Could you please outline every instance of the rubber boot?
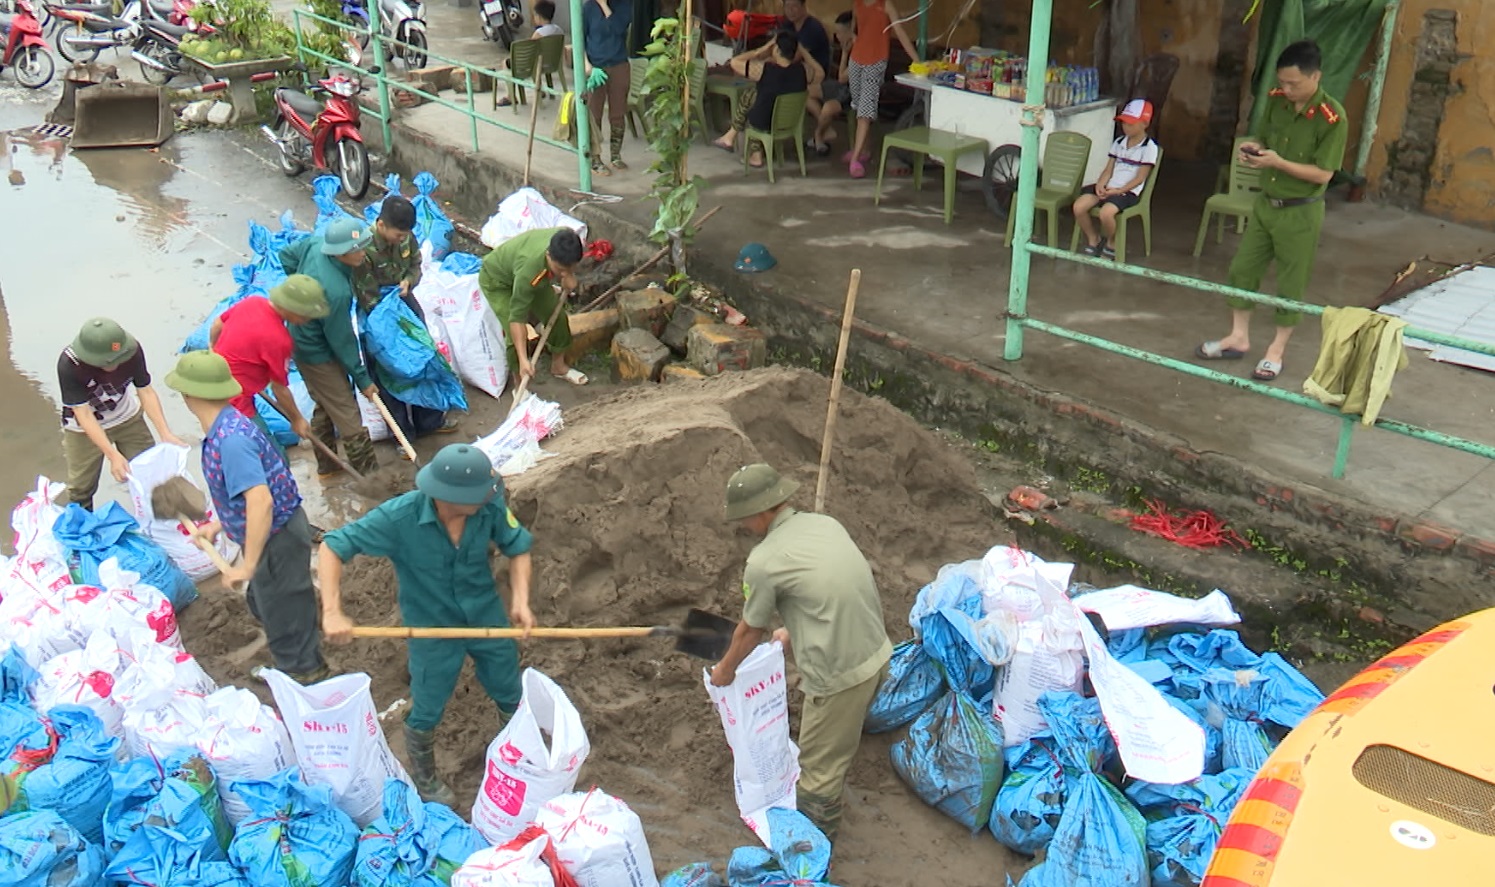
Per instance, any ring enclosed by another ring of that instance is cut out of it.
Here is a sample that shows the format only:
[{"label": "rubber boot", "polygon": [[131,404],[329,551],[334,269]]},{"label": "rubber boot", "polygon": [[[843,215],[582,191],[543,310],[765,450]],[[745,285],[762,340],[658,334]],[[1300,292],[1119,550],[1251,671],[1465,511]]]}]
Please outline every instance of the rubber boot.
[{"label": "rubber boot", "polygon": [[832,799],[800,791],[797,796],[797,809],[819,829],[832,844],[835,842],[843,812],[843,804],[840,798]]},{"label": "rubber boot", "polygon": [[453,806],[456,799],[452,790],[442,782],[437,774],[435,762],[435,731],[423,731],[412,728],[407,721],[404,725],[404,735],[410,768],[409,774],[423,801],[443,804],[449,807]]},{"label": "rubber boot", "polygon": [[319,683],[335,676],[328,664],[324,663],[311,671],[302,673],[288,672],[287,674],[299,684],[303,686],[308,686]]}]

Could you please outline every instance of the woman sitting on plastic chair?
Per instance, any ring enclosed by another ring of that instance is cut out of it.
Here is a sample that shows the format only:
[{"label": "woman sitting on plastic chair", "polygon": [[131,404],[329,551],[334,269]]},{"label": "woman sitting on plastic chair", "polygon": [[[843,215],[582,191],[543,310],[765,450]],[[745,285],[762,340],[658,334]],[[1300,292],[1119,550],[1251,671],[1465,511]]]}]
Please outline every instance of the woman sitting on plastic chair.
[{"label": "woman sitting on plastic chair", "polygon": [[[807,92],[808,84],[822,80],[824,73],[817,62],[802,51],[795,34],[782,30],[764,47],[737,55],[730,62],[733,72],[754,81],[754,85],[744,90],[736,108],[731,129],[713,144],[729,152],[735,150],[737,138],[748,126],[765,131],[771,129],[774,104],[780,96]],[[755,146],[748,163],[755,168],[765,164],[761,148]]]}]

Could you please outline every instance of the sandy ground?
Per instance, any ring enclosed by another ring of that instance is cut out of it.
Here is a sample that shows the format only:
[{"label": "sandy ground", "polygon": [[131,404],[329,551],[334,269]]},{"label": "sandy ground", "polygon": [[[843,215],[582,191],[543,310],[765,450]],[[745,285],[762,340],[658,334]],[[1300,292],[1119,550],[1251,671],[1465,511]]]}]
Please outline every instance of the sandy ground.
[{"label": "sandy ground", "polygon": [[[534,611],[541,624],[586,626],[678,623],[690,606],[737,616],[741,567],[753,541],[721,518],[725,481],[738,466],[765,459],[802,483],[793,505],[811,507],[828,382],[803,370],[769,369],[702,382],[616,390],[565,412],[566,428],[545,446],[554,456],[509,483],[513,511],[536,533]],[[703,662],[673,651],[668,640],[604,642],[531,641],[522,650],[522,664],[542,670],[564,687],[582,714],[593,748],[577,786],[597,786],[626,800],[642,816],[659,872],[701,859],[722,863],[733,848],[755,841],[735,815],[729,750],[701,682]],[[993,519],[971,466],[935,436],[886,403],[847,391],[843,394],[826,510],[843,521],[870,560],[882,592],[887,626],[895,641],[908,636],[907,613],[915,594],[942,564],[976,557],[1008,535]],[[867,738],[849,777],[845,825],[836,850],[835,881],[844,887],[895,887],[926,883],[932,870],[951,884],[1000,883],[1002,871],[1017,874],[1024,864],[984,832],[973,836],[913,796],[891,770],[887,750],[896,735]],[[184,613],[183,635],[208,672],[221,681],[255,685],[248,670],[267,661],[259,633],[237,597],[213,593]],[[441,729],[439,765],[467,809],[479,786],[486,747],[496,732],[496,710],[469,673],[459,685]],[[366,641],[330,652],[334,667],[369,672],[379,710],[409,693],[401,641]],[[393,571],[388,562],[359,559],[347,568],[344,596],[350,615],[361,624],[397,624]],[[402,752],[396,718],[385,725],[395,751]]]}]

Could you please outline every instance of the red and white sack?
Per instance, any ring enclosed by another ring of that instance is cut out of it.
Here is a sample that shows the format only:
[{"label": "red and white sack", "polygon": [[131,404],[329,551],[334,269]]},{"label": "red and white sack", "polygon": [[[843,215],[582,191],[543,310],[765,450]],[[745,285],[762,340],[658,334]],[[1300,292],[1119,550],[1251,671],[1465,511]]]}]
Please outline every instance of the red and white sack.
[{"label": "red and white sack", "polygon": [[653,864],[640,818],[624,802],[597,789],[588,792],[565,794],[542,805],[535,824],[550,834],[561,863],[581,887],[659,887]]},{"label": "red and white sack", "polygon": [[127,652],[139,655],[133,645],[143,639],[139,632],[149,632],[155,644],[181,651],[182,645],[174,608],[164,594],[152,586],[140,583],[138,574],[119,568],[116,560],[111,558],[99,566],[101,588],[86,586],[71,586],[63,592],[65,613],[80,631],[88,635],[101,631],[112,634]]},{"label": "red and white sack", "polygon": [[65,484],[54,483],[44,476],[38,476],[36,489],[28,495],[13,509],[11,523],[15,534],[11,545],[17,554],[6,563],[4,573],[0,575],[0,599],[23,593],[37,594],[59,590],[72,582],[67,563],[67,552],[52,534],[52,528],[64,509],[52,503],[66,490]]},{"label": "red and white sack", "polygon": [[32,705],[38,712],[47,712],[59,705],[85,706],[97,715],[108,735],[122,737],[123,709],[113,695],[115,685],[123,664],[114,640],[106,634],[100,632],[89,639],[84,649],[65,652],[46,663],[28,691]]},{"label": "red and white sack", "polygon": [[742,819],[766,845],[770,844],[767,810],[774,807],[796,809],[796,784],[799,777],[798,749],[790,738],[784,652],[781,644],[771,641],[760,645],[748,655],[737,669],[735,680],[726,687],[714,687],[709,671],[703,670],[703,682],[717,710],[733,755],[735,796]]},{"label": "red and white sack", "polygon": [[272,708],[262,704],[252,691],[229,685],[216,691],[205,699],[206,716],[202,732],[197,738],[197,747],[213,768],[224,813],[231,824],[237,826],[250,812],[240,795],[230,787],[235,781],[268,779],[296,763],[295,754],[285,726]]},{"label": "red and white sack", "polygon": [[1033,573],[1031,587],[1010,582],[986,602],[989,618],[1001,619],[1009,636],[1012,656],[1005,666],[997,670],[993,702],[994,719],[1002,726],[1005,746],[1011,747],[1026,742],[1048,725],[1036,702],[1046,692],[1079,691],[1086,673],[1080,624],[1086,621],[1053,576],[1041,571]]},{"label": "red and white sack", "polygon": [[[145,536],[160,545],[165,552],[194,582],[200,582],[217,574],[218,570],[209,557],[192,542],[188,528],[174,515],[155,515],[150,496],[157,486],[173,478],[185,478],[198,489],[207,505],[207,521],[215,520],[210,499],[187,471],[190,448],[162,442],[130,460],[130,473],[126,481],[131,497],[131,510]],[[232,562],[237,555],[237,547],[223,534],[219,534],[216,546],[227,562]]]},{"label": "red and white sack", "polygon": [[478,273],[460,274],[443,269],[441,264],[430,261],[430,246],[423,245],[422,278],[412,291],[425,316],[428,330],[458,374],[463,380],[493,397],[500,397],[507,382],[508,366],[505,350],[505,331],[481,291]]},{"label": "red and white sack", "polygon": [[413,785],[405,770],[389,748],[377,716],[370,691],[370,677],[362,673],[337,676],[306,688],[279,670],[267,669],[259,673],[270,687],[289,734],[304,781],[310,785],[325,784],[331,788],[333,802],[363,828],[382,814],[383,786],[390,777]]},{"label": "red and white sack", "polygon": [[355,399],[359,409],[361,422],[373,441],[391,440],[391,434],[387,423],[376,406],[360,392],[354,391]]},{"label": "red and white sack", "polygon": [[203,697],[177,693],[169,688],[162,688],[158,693],[124,703],[123,729],[128,757],[146,756],[163,759],[179,749],[195,749],[207,715]]},{"label": "red and white sack", "polygon": [[480,851],[470,856],[452,876],[450,882],[451,887],[577,887],[577,883],[560,862],[551,838],[543,829],[532,825],[506,844]]},{"label": "red and white sack", "polygon": [[144,635],[136,635],[136,650],[124,664],[115,687],[115,697],[127,710],[138,706],[158,704],[160,699],[166,694],[202,700],[217,689],[216,685],[190,653],[164,645],[143,644]]},{"label": "red and white sack", "polygon": [[28,665],[39,671],[47,662],[67,652],[81,650],[88,637],[70,622],[63,610],[63,599],[59,592],[49,590],[42,595],[26,591],[13,594],[0,603],[0,654],[8,652],[11,646],[19,647]]},{"label": "red and white sack", "polygon": [[489,843],[503,844],[516,836],[533,821],[541,804],[574,789],[579,769],[591,749],[579,712],[556,682],[531,667],[522,674],[523,695],[516,712],[488,747],[484,776],[472,807],[471,822]]}]

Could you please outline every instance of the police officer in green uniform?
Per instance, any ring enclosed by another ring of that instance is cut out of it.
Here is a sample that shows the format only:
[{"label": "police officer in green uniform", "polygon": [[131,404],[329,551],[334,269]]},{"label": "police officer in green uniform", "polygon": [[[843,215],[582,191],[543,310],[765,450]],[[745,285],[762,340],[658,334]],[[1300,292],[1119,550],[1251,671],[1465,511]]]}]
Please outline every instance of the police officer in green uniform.
[{"label": "police officer in green uniform", "polygon": [[[1228,272],[1231,287],[1257,291],[1269,265],[1275,260],[1279,296],[1303,302],[1314,262],[1325,212],[1324,195],[1334,174],[1342,165],[1349,128],[1342,105],[1322,90],[1322,54],[1316,43],[1302,40],[1287,47],[1277,59],[1278,89],[1271,91],[1255,142],[1242,143],[1240,161],[1261,171],[1261,193],[1253,209],[1248,228]],[[1250,353],[1250,325],[1253,303],[1235,298],[1228,300],[1233,312],[1231,333],[1221,340],[1205,342],[1196,348],[1196,357],[1208,360],[1239,359]],[[1275,313],[1276,335],[1252,374],[1256,380],[1271,381],[1281,373],[1285,348],[1302,315],[1279,307]]]},{"label": "police officer in green uniform", "polygon": [[[538,329],[548,323],[559,300],[578,288],[575,271],[584,254],[580,236],[568,227],[528,230],[502,243],[483,259],[479,277],[479,288],[503,325],[510,371],[522,379],[536,374],[532,359],[535,351],[529,347],[526,324]],[[578,385],[588,384],[587,376],[567,363],[564,353],[572,340],[567,313],[564,309],[558,315],[553,329],[547,331],[552,375]]]},{"label": "police officer in green uniform", "polygon": [[759,463],[739,469],[728,482],[725,515],[762,539],[749,555],[743,576],[744,610],[728,650],[710,674],[714,686],[731,685],[743,660],[766,638],[775,615],[785,624],[771,637],[793,649],[805,696],[798,738],[801,772],[797,787],[797,807],[833,841],[841,819],[844,782],[858,749],[867,711],[887,672],[892,646],[885,628],[880,597],[868,562],[840,523],[828,515],[798,512],[787,505],[799,484],[782,477],[770,465]]},{"label": "police officer in green uniform", "polygon": [[[393,562],[398,582],[398,603],[404,625],[414,627],[506,627],[512,624],[527,631],[535,625],[529,606],[532,537],[505,505],[499,477],[482,451],[464,443],[444,447],[417,475],[416,490],[385,502],[355,522],[326,535],[319,553],[324,638],[333,643],[348,643],[353,625],[342,609],[340,587],[344,563],[358,554],[388,558]],[[480,684],[499,707],[501,723],[514,713],[521,698],[517,643],[508,639],[412,639],[408,641],[411,705],[404,727],[411,777],[424,799],[451,805],[455,796],[436,773],[434,746],[435,733],[466,657],[472,657]],[[507,611],[497,591],[489,561],[491,545],[509,558],[509,598]]]}]

